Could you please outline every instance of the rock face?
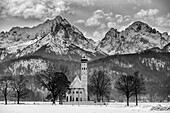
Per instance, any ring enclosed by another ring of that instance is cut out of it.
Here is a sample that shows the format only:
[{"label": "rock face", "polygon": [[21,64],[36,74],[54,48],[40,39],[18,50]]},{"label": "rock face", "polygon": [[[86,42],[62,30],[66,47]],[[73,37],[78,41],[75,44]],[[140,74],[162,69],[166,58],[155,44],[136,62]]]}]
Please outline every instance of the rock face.
[{"label": "rock face", "polygon": [[97,47],[99,49],[103,51],[108,54],[112,55],[117,54],[125,54],[138,53],[143,51],[149,49],[157,47],[161,49],[163,49],[169,42],[170,44],[170,36],[166,32],[162,34],[158,31],[156,29],[152,28],[145,23],[144,23],[140,21],[136,21],[127,28],[124,30],[120,32],[113,28],[112,28],[107,32],[105,36],[102,40]]},{"label": "rock face", "polygon": [[[57,16],[56,18],[52,20],[48,20],[41,24],[32,28],[23,28],[15,27],[10,30],[11,31],[4,33],[3,31],[0,35],[0,39],[1,47],[0,45],[1,51],[1,58],[0,56],[1,61],[5,59],[14,58],[18,58],[23,56],[32,55],[38,55],[46,57],[56,57],[57,59],[61,58],[67,60],[78,60],[81,58],[82,54],[86,54],[86,56],[90,59],[94,59],[99,58],[95,56],[97,55],[101,57],[107,55],[101,51],[95,50],[95,46],[92,40],[90,39],[85,38],[83,34],[75,27],[69,24],[69,22],[65,19],[60,16]],[[51,56],[48,55],[50,54]]]}]

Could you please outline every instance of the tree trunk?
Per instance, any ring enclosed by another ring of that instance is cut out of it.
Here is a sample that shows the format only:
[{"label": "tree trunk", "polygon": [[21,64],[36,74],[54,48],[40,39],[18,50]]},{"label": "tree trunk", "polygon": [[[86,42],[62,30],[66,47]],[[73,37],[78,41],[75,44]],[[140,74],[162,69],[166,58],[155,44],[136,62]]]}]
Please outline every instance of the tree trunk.
[{"label": "tree trunk", "polygon": [[59,95],[59,104],[62,105],[63,104],[62,101],[62,95]]},{"label": "tree trunk", "polygon": [[103,101],[103,94],[102,96],[102,103]]},{"label": "tree trunk", "polygon": [[7,94],[4,94],[5,101],[5,105],[7,105]]},{"label": "tree trunk", "polygon": [[98,94],[97,92],[96,97],[96,101],[98,102],[99,101]]},{"label": "tree trunk", "polygon": [[17,92],[17,104],[19,104],[20,94],[21,93]]},{"label": "tree trunk", "polygon": [[51,104],[55,104],[56,97],[57,96],[53,95],[53,100],[52,101],[53,103]]},{"label": "tree trunk", "polygon": [[5,92],[4,93],[5,105],[7,105],[7,83],[6,85]]},{"label": "tree trunk", "polygon": [[127,97],[127,106],[129,106],[129,97]]},{"label": "tree trunk", "polygon": [[53,103],[51,104],[55,104],[55,99],[54,97],[52,101]]},{"label": "tree trunk", "polygon": [[136,93],[136,106],[138,106],[138,95]]}]

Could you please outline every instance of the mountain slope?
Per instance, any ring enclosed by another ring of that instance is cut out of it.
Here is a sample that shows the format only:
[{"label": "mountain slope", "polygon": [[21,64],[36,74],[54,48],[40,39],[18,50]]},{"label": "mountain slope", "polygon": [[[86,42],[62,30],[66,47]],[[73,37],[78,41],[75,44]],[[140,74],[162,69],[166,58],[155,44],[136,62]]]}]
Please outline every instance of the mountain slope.
[{"label": "mountain slope", "polygon": [[98,45],[97,48],[105,52],[106,53],[111,55],[116,54],[123,54],[138,53],[142,51],[156,47],[163,49],[163,47],[169,43],[170,43],[170,37],[166,32],[162,34],[158,31],[156,29],[152,28],[148,25],[147,24],[140,21],[135,21],[137,22],[132,23],[129,27],[124,30],[120,32],[113,28],[112,28],[107,32],[105,36],[102,40]]},{"label": "mountain slope", "polygon": [[[0,37],[1,39],[0,43],[4,43],[1,46],[1,56],[1,60],[5,60],[12,59],[28,55],[38,54],[41,50],[41,54],[46,54],[53,53],[53,57],[55,54],[58,60],[57,56],[61,56],[64,55],[67,60],[80,60],[82,54],[86,54],[90,61],[91,60],[96,59],[99,57],[97,56],[102,57],[107,55],[104,52],[96,50],[93,41],[90,39],[85,38],[83,34],[75,27],[71,25],[68,21],[60,16],[57,16],[56,18],[52,20],[48,20],[42,24],[39,25],[32,28],[21,28],[17,27],[13,28],[8,32],[4,33],[1,33]],[[76,58],[72,57],[70,56],[76,56]]]},{"label": "mountain slope", "polygon": [[59,16],[52,20],[48,20],[43,23],[32,28],[22,28],[16,27],[12,28],[9,32],[0,32],[0,74],[3,74],[4,70],[8,69],[15,75],[21,74],[28,75],[35,75],[35,73],[40,71],[46,69],[49,63],[53,63],[58,65],[65,65],[69,67],[70,73],[68,76],[71,80],[76,75],[80,75],[80,62],[81,56],[85,54],[89,60],[88,66],[89,78],[94,69],[102,68],[107,70],[111,74],[112,84],[122,73],[131,74],[136,70],[140,71],[140,73],[144,75],[147,85],[147,89],[148,93],[152,96],[159,96],[164,98],[170,94],[169,90],[170,86],[170,46],[170,36],[166,33],[161,34],[160,32],[153,28],[152,28],[145,23],[138,21],[135,22],[126,29],[120,32],[113,28],[112,28],[106,33],[105,37],[101,40],[97,46],[95,42],[91,39],[85,38],[83,34],[77,28],[72,25],[65,19]]},{"label": "mountain slope", "polygon": [[155,98],[155,102],[157,98],[159,101],[167,98],[167,97],[170,93],[170,89],[169,91],[170,85],[170,53],[159,53],[152,51],[145,51],[145,52],[137,54],[116,55],[109,56],[105,58],[103,58],[90,62],[89,65],[90,70],[92,70],[98,68],[102,68],[108,71],[111,75],[111,76],[113,83],[114,83],[121,74],[133,74],[134,71],[140,71],[140,73],[144,76],[146,84],[147,94],[151,95],[150,96],[150,99],[152,99],[151,97]]}]

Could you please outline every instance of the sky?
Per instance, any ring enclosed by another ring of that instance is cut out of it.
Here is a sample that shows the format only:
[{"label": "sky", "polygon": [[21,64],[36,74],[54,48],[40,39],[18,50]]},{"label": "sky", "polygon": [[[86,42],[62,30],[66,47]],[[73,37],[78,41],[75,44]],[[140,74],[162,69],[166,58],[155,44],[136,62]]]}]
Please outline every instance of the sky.
[{"label": "sky", "polygon": [[44,22],[47,19],[52,19],[59,15],[67,19],[71,24],[75,26],[81,31],[82,31],[85,37],[94,39],[96,41],[101,40],[109,29],[112,28],[118,29],[119,31],[123,30],[135,21],[139,20],[144,22],[148,24],[152,27],[155,28],[161,32],[167,32],[170,36],[170,10],[169,3],[170,5],[170,0],[0,0],[0,31],[9,31],[13,27],[19,26],[20,27],[32,27]]}]

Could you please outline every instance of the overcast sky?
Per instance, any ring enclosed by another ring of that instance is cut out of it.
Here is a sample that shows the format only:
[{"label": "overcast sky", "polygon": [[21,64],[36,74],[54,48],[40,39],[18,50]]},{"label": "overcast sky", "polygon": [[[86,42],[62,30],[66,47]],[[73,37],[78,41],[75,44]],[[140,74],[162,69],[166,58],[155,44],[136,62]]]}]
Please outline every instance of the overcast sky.
[{"label": "overcast sky", "polygon": [[131,23],[137,20],[140,20],[147,23],[151,26],[157,29],[161,32],[165,31],[170,34],[170,0],[0,0],[0,31],[9,31],[13,27],[17,26],[24,27],[30,27],[35,26],[43,22],[48,18],[53,19],[56,15],[61,15],[65,18],[72,24],[79,28],[83,32],[86,37],[91,38],[97,41],[103,38],[105,33],[112,27],[122,31],[125,28]]}]

